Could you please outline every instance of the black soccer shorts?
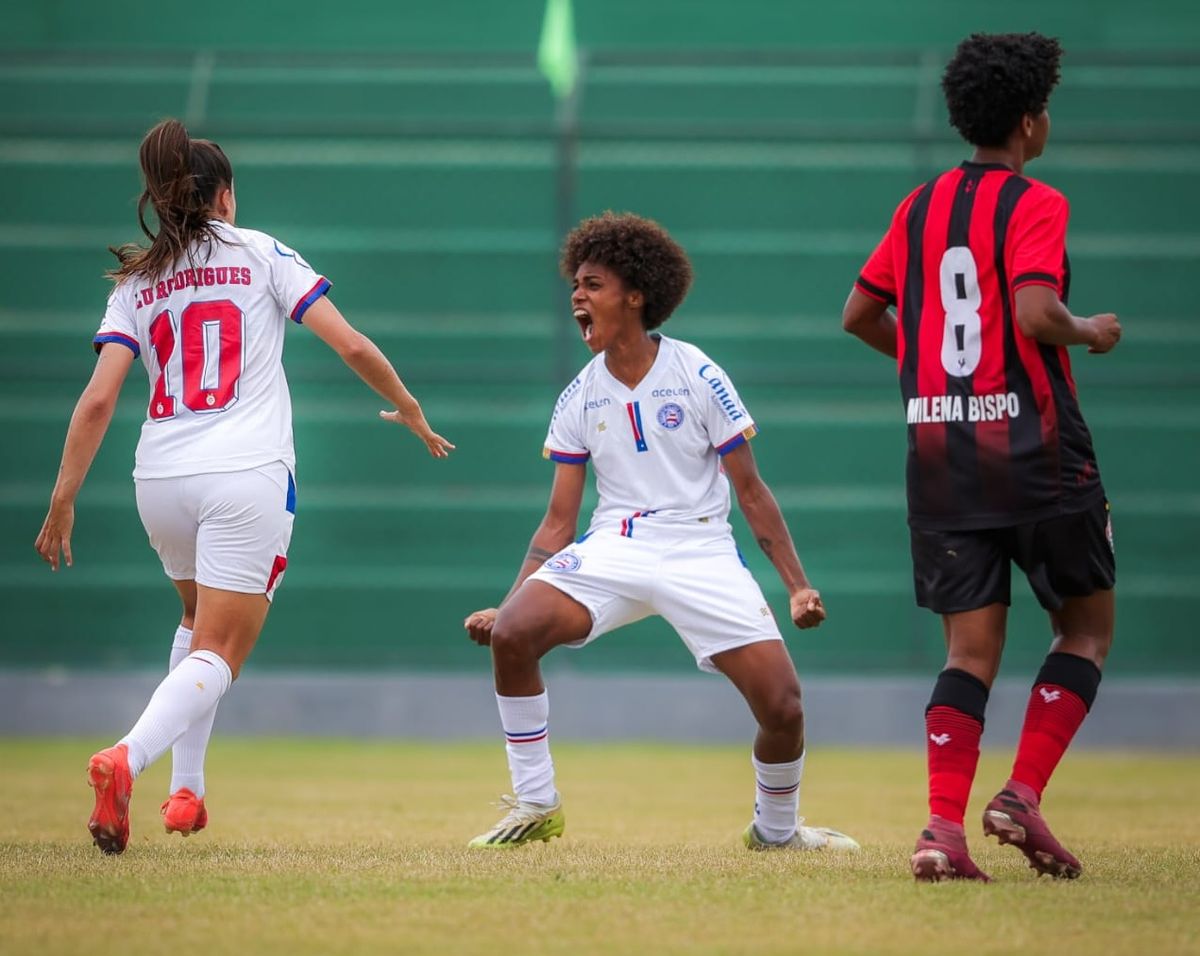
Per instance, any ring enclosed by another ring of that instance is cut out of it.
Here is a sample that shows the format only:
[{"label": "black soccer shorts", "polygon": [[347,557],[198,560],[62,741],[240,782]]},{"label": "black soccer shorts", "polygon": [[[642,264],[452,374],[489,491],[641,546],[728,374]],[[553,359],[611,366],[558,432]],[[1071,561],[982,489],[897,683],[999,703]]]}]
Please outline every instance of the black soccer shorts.
[{"label": "black soccer shorts", "polygon": [[1041,606],[1049,611],[1059,611],[1065,598],[1086,596],[1115,586],[1115,566],[1109,502],[1103,500],[1083,511],[1016,526],[962,531],[910,529],[916,603],[942,615],[977,609],[995,603],[1011,604],[1011,562],[1015,562],[1026,576]]}]

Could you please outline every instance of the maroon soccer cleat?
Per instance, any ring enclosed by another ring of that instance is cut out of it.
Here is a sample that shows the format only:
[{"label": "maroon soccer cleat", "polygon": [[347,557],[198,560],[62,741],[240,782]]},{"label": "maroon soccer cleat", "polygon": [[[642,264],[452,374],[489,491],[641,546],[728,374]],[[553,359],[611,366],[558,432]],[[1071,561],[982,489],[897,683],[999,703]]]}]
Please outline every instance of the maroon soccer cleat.
[{"label": "maroon soccer cleat", "polygon": [[188,788],[181,788],[169,796],[160,809],[166,833],[179,832],[185,837],[203,829],[209,821],[203,798],[197,796]]},{"label": "maroon soccer cleat", "polygon": [[1048,874],[1055,878],[1074,879],[1081,875],[1082,867],[1078,860],[1055,839],[1040,813],[1038,797],[1031,787],[1010,779],[1005,786],[986,807],[983,816],[984,835],[995,835],[1001,845],[1013,844],[1024,853],[1030,865],[1039,875]]},{"label": "maroon soccer cleat", "polygon": [[125,850],[129,837],[129,805],[133,783],[128,761],[127,748],[123,743],[100,751],[90,758],[88,766],[89,785],[95,790],[95,805],[88,825],[94,844],[107,854],[120,854]]},{"label": "maroon soccer cleat", "polygon": [[933,815],[917,841],[910,863],[913,875],[918,882],[934,882],[955,879],[963,879],[990,882],[990,877],[976,866],[969,856],[963,826]]}]

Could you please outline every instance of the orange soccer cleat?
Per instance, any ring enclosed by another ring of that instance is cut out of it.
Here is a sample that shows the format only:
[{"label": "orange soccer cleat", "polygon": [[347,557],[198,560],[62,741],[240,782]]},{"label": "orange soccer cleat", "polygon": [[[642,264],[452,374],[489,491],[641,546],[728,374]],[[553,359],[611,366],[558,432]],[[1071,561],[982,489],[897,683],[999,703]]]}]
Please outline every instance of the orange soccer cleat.
[{"label": "orange soccer cleat", "polygon": [[87,771],[89,784],[95,791],[95,805],[88,825],[94,844],[107,854],[120,854],[125,850],[129,837],[129,805],[133,783],[128,761],[127,745],[119,744],[99,751],[90,758]]},{"label": "orange soccer cleat", "polygon": [[170,795],[160,808],[166,833],[179,832],[185,837],[201,830],[207,825],[208,817],[203,798],[195,795],[193,791],[187,788],[181,788]]}]

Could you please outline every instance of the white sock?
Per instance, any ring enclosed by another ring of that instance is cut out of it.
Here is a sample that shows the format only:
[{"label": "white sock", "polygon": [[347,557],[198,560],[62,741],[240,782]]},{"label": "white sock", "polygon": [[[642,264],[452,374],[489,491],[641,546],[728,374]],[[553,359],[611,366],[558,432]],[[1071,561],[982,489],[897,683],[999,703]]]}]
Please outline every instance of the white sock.
[{"label": "white sock", "polygon": [[119,742],[127,745],[131,774],[135,777],[164,753],[194,724],[210,711],[232,683],[232,673],[227,663],[217,653],[207,650],[192,652],[166,676],[155,691],[142,715],[129,733]]},{"label": "white sock", "polygon": [[[215,719],[216,705],[212,709],[190,726],[172,747],[172,774],[168,793],[174,793],[183,788],[189,789],[198,797],[203,797],[205,792],[204,765],[207,748]],[[177,629],[171,653],[169,671],[173,671],[177,665],[189,655],[193,634],[192,630],[181,625]]]},{"label": "white sock", "polygon": [[180,625],[176,630],[170,655],[168,672],[173,671],[180,662],[187,657],[190,651],[193,634],[192,629]]},{"label": "white sock", "polygon": [[548,806],[554,805],[559,799],[554,784],[554,769],[549,749],[548,730],[549,705],[547,691],[531,697],[507,697],[496,694],[502,726],[506,739],[506,749],[514,793],[520,801]]},{"label": "white sock", "polygon": [[805,757],[803,753],[797,760],[785,763],[769,764],[761,762],[752,755],[752,759],[756,780],[756,793],[754,826],[761,838],[769,843],[782,843],[788,840],[797,829],[798,821],[799,792]]}]

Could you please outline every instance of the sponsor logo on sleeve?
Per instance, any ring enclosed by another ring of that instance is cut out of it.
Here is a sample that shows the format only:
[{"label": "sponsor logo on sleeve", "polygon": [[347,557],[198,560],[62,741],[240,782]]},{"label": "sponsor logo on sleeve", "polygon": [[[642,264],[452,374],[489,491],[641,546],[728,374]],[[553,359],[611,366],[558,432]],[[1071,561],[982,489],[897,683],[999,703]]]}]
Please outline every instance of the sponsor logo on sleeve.
[{"label": "sponsor logo on sleeve", "polygon": [[556,403],[556,411],[563,410],[580,388],[582,384],[582,379],[578,377],[563,390]]},{"label": "sponsor logo on sleeve", "polygon": [[745,411],[735,402],[734,397],[719,374],[719,369],[707,362],[698,371],[699,376],[711,389],[714,402],[720,407],[730,422],[736,422],[746,417]]}]

